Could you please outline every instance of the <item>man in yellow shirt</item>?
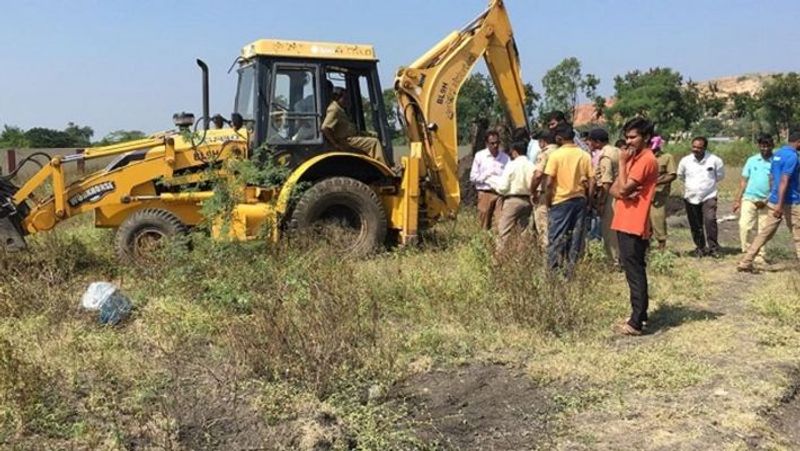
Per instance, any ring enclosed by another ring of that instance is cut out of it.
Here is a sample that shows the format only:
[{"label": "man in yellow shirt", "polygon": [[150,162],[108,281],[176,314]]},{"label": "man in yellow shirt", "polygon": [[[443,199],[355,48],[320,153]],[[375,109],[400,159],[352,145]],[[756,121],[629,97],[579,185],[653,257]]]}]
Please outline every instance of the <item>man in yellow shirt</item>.
[{"label": "man in yellow shirt", "polygon": [[549,208],[548,267],[552,270],[563,268],[567,277],[571,277],[576,263],[583,251],[585,236],[585,222],[589,206],[589,199],[593,198],[594,187],[590,155],[574,144],[575,130],[569,124],[561,124],[553,130],[558,148],[548,159],[544,174],[548,176],[546,197]]},{"label": "man in yellow shirt", "polygon": [[358,136],[356,127],[348,116],[346,109],[349,98],[345,89],[338,87],[333,89],[331,102],[326,111],[326,115],[321,128],[324,135],[329,142],[339,150],[356,152],[365,154],[385,164],[382,145],[379,140],[373,137]]}]

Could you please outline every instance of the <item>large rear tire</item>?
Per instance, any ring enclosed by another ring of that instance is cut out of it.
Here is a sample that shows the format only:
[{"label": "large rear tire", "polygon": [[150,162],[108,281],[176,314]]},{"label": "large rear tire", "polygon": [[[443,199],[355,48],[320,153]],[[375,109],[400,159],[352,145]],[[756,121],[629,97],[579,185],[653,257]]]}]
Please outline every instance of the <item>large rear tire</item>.
[{"label": "large rear tire", "polygon": [[154,256],[155,251],[164,245],[164,240],[188,234],[188,229],[176,215],[166,210],[160,209],[144,209],[134,213],[126,219],[117,230],[115,244],[118,257],[124,261],[143,263]]},{"label": "large rear tire", "polygon": [[[382,204],[376,193],[367,185],[357,180],[346,177],[333,177],[318,182],[305,192],[295,206],[288,226],[293,233],[311,234],[310,239],[326,241],[343,253],[361,256],[374,252],[383,246],[388,228],[386,215]],[[331,226],[339,231],[332,233]]]}]

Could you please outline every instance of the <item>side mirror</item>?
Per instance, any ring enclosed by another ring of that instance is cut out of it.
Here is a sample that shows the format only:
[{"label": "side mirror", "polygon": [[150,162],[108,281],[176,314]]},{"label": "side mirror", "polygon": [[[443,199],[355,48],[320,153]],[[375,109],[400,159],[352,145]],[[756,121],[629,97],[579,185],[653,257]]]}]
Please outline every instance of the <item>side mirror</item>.
[{"label": "side mirror", "polygon": [[244,119],[240,113],[232,113],[231,118],[231,124],[234,130],[238,130],[242,127],[244,123]]}]

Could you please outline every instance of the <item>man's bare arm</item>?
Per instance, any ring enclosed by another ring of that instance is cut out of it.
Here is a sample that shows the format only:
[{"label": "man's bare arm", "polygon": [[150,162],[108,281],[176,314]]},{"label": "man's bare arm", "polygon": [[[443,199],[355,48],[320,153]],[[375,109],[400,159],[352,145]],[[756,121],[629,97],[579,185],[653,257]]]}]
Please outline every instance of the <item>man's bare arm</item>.
[{"label": "man's bare arm", "polygon": [[552,206],[552,202],[554,195],[554,177],[547,177],[544,184],[543,193],[545,197],[545,204],[548,208]]},{"label": "man's bare arm", "polygon": [[660,175],[658,179],[656,184],[659,185],[663,185],[668,184],[672,182],[677,179],[677,174],[675,173],[666,173],[668,174],[664,174]]},{"label": "man's bare arm", "polygon": [[626,162],[621,160],[619,167],[619,173],[617,179],[610,189],[610,193],[614,198],[619,199],[627,198],[639,188],[640,183],[635,180],[628,178],[628,170]]},{"label": "man's bare arm", "polygon": [[773,217],[777,218],[781,218],[783,213],[784,203],[785,198],[789,183],[790,175],[783,174],[781,177],[778,188],[778,202],[774,211],[773,212]]},{"label": "man's bare arm", "polygon": [[535,170],[533,175],[531,179],[530,186],[531,193],[535,193],[544,179],[544,175],[543,171]]}]

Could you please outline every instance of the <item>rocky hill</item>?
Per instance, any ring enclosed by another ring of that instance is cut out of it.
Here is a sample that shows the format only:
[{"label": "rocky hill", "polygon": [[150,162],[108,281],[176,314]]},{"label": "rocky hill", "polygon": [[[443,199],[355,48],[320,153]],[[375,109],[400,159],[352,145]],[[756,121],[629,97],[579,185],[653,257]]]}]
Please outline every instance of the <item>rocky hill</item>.
[{"label": "rocky hill", "polygon": [[[753,73],[734,76],[730,76],[722,77],[696,82],[701,91],[714,90],[721,95],[739,94],[742,93],[753,94],[759,91],[764,84],[772,75],[768,73]],[[581,126],[593,123],[603,123],[604,119],[597,120],[595,117],[594,105],[591,103],[584,103],[577,106],[574,117],[574,125]],[[611,107],[614,103],[614,98],[609,98],[606,102],[606,107]]]},{"label": "rocky hill", "polygon": [[715,89],[722,94],[740,94],[742,93],[753,94],[759,91],[764,84],[772,75],[767,73],[755,73],[736,76],[722,77],[704,81],[696,82],[701,89]]}]

